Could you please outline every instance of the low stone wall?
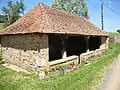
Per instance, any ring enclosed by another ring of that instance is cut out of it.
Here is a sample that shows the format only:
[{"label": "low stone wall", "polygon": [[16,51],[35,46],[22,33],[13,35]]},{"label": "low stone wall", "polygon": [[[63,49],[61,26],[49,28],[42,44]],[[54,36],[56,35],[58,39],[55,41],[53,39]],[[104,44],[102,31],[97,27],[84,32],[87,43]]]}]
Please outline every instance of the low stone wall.
[{"label": "low stone wall", "polygon": [[98,50],[88,52],[86,53],[81,54],[80,57],[80,63],[86,62],[88,60],[93,60],[97,58],[98,57],[100,57],[105,54],[107,50],[105,49],[96,49]]},{"label": "low stone wall", "polygon": [[115,36],[115,43],[120,43],[120,36]]},{"label": "low stone wall", "polygon": [[109,36],[109,43],[115,43],[115,37],[113,36]]},{"label": "low stone wall", "polygon": [[66,58],[53,61],[49,62],[50,69],[51,68],[59,66],[64,66],[71,63],[75,63],[73,64],[76,65],[79,63],[79,56],[69,56],[71,57],[66,57]]},{"label": "low stone wall", "polygon": [[120,43],[120,36],[109,36],[109,43]]}]

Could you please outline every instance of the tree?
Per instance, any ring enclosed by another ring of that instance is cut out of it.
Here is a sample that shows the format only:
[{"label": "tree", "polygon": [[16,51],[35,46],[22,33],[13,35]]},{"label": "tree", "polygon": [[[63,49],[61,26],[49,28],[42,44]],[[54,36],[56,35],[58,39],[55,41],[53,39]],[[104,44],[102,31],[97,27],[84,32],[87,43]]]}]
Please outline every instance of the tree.
[{"label": "tree", "polygon": [[5,26],[7,26],[13,23],[18,19],[20,18],[20,14],[24,14],[24,11],[25,9],[23,1],[16,1],[15,5],[12,1],[9,0],[7,3],[7,7],[3,6],[2,9],[3,12],[5,17],[4,24],[5,22]]},{"label": "tree", "polygon": [[117,32],[120,33],[120,29],[118,29]]},{"label": "tree", "polygon": [[4,18],[6,18],[2,15],[0,15],[0,23],[4,23]]},{"label": "tree", "polygon": [[67,12],[72,13],[79,16],[89,19],[88,10],[88,9],[87,5],[86,0],[54,0],[52,4],[52,7],[57,9],[66,11]]}]

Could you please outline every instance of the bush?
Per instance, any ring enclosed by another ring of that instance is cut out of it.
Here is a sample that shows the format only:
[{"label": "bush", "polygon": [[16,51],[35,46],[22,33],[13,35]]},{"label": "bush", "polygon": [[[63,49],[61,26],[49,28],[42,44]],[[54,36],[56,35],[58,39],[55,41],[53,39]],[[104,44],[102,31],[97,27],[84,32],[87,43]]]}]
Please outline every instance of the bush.
[{"label": "bush", "polygon": [[119,33],[120,33],[120,29],[116,31],[118,32]]}]

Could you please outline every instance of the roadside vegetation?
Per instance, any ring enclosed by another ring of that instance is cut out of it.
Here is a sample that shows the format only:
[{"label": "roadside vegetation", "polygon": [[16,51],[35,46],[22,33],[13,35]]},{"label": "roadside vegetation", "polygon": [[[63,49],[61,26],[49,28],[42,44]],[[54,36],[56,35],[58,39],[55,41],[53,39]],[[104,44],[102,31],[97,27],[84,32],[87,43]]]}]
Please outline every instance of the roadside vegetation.
[{"label": "roadside vegetation", "polygon": [[109,36],[120,36],[120,33],[116,32],[108,32],[109,34]]},{"label": "roadside vegetation", "polygon": [[82,65],[75,70],[71,72],[63,74],[63,75],[52,77],[44,80],[40,80],[38,77],[38,75],[34,73],[32,74],[26,74],[14,71],[6,68],[1,65],[0,66],[0,90],[34,90],[92,90],[98,86],[101,80],[102,76],[104,72],[108,67],[115,59],[120,53],[120,44],[111,44],[109,47],[109,49],[106,55],[102,57],[97,60],[92,61],[88,64],[84,65]]}]

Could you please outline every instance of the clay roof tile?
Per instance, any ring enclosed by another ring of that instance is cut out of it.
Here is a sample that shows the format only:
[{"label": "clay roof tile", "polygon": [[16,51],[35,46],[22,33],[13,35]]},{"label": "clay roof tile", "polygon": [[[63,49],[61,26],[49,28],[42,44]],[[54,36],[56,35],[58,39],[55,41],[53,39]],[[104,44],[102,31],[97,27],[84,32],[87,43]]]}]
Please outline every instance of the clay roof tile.
[{"label": "clay roof tile", "polygon": [[0,32],[0,35],[13,34],[17,34],[34,33],[48,33],[52,34],[56,33],[63,34],[72,34],[83,35],[87,35],[108,36],[108,34],[102,30],[97,27],[97,26],[93,24],[89,21],[81,17],[73,15],[73,14],[65,12],[60,10],[54,9],[45,5],[41,3],[40,3],[32,9],[18,20],[13,24],[4,29],[4,31]]}]

